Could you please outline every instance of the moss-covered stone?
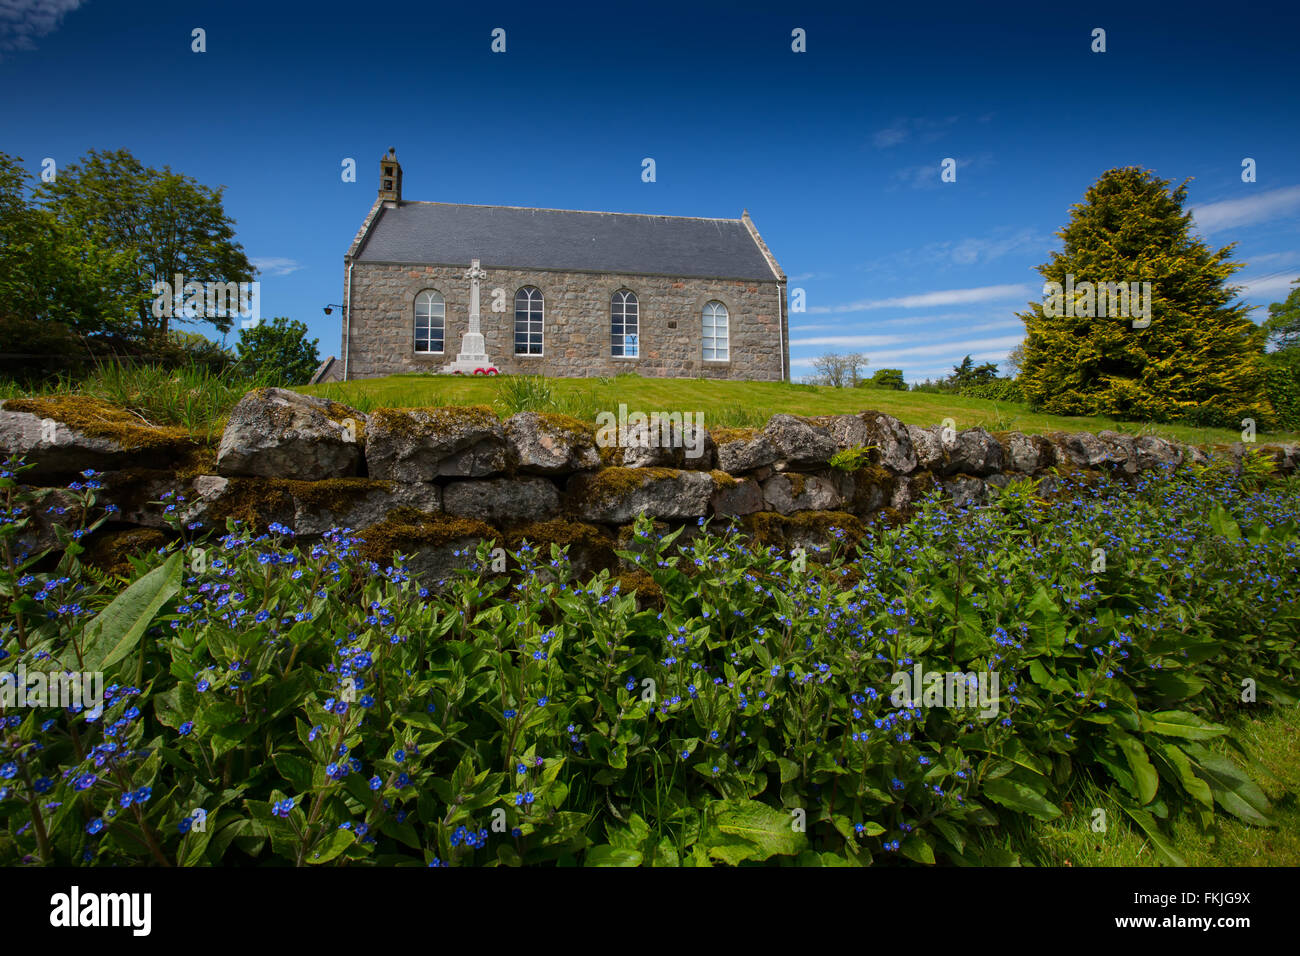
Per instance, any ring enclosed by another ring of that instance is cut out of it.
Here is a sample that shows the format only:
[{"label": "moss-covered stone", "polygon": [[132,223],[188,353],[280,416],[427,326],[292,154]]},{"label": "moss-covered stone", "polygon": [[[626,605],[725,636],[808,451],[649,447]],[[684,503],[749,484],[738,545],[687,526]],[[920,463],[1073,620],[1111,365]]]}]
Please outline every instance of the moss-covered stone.
[{"label": "moss-covered stone", "polygon": [[536,548],[552,544],[571,547],[581,545],[597,547],[610,545],[610,539],[597,525],[558,518],[547,521],[530,523],[510,528],[506,533],[506,540],[512,549],[521,544],[526,540]]},{"label": "moss-covered stone", "polygon": [[739,484],[739,480],[725,471],[715,469],[710,471],[716,487],[720,489],[733,488]]},{"label": "moss-covered stone", "polygon": [[585,439],[591,441],[594,445],[596,432],[593,424],[570,416],[557,413],[540,413],[535,413],[538,419],[554,430],[568,434],[581,441]]},{"label": "moss-covered stone", "polygon": [[391,493],[395,482],[372,479],[348,477],[312,481],[268,479],[283,488],[298,501],[318,510],[342,513],[355,505],[358,500],[374,492]]},{"label": "moss-covered stone", "polygon": [[426,548],[434,548],[460,540],[474,538],[495,540],[503,537],[498,531],[485,523],[474,519],[449,517],[444,515],[430,515],[413,508],[399,508],[392,511],[384,521],[366,530],[363,534],[364,543],[358,549],[363,558],[382,564],[390,562],[395,552],[409,553]]},{"label": "moss-covered stone", "polygon": [[369,415],[370,429],[382,428],[394,435],[412,440],[416,440],[434,435],[442,436],[499,427],[500,423],[496,415],[490,407],[485,405],[469,406],[450,406],[407,408],[378,408]]},{"label": "moss-covered stone", "polygon": [[680,472],[674,469],[660,468],[641,468],[607,467],[592,474],[576,476],[569,484],[570,504],[576,506],[589,505],[599,508],[611,505],[627,494],[643,487],[651,481],[677,478]]},{"label": "moss-covered stone", "polygon": [[549,559],[551,544],[567,549],[571,564],[577,572],[585,574],[604,569],[612,569],[618,564],[612,536],[595,524],[558,518],[541,522],[533,522],[508,529],[505,534],[506,546],[516,552],[526,541],[542,559]]},{"label": "moss-covered stone", "polygon": [[785,515],[774,512],[763,512],[747,516],[741,519],[742,528],[761,546],[783,546],[809,538],[818,538],[828,543],[836,539],[831,529],[838,528],[845,532],[846,540],[858,541],[865,535],[865,527],[860,519],[849,513],[840,511],[806,511]]},{"label": "moss-covered stone", "polygon": [[850,504],[854,514],[863,515],[876,511],[881,504],[890,501],[896,479],[892,472],[880,465],[869,465],[853,472],[851,476],[853,493]]},{"label": "moss-covered stone", "polygon": [[3,404],[6,411],[23,412],[63,424],[88,436],[111,440],[127,451],[169,453],[180,454],[199,445],[199,441],[181,427],[153,425],[132,412],[97,398],[65,395],[48,397],[7,399]]},{"label": "moss-covered stone", "polygon": [[261,531],[274,522],[284,523],[292,520],[295,510],[294,500],[284,479],[234,477],[229,479],[224,491],[210,504],[208,512],[209,522],[218,527],[223,526],[227,518],[237,520],[250,530]]},{"label": "moss-covered stone", "polygon": [[666,602],[662,590],[650,574],[641,569],[633,569],[619,574],[616,579],[622,593],[636,593],[638,610],[643,610],[649,608],[665,608]]},{"label": "moss-covered stone", "polygon": [[[394,492],[395,482],[353,477],[306,481],[292,479],[235,477],[229,479],[224,491],[209,507],[208,518],[220,526],[228,518],[239,520],[252,529],[263,530],[272,522],[290,523],[300,510],[316,513],[346,514],[368,496],[377,493],[387,495]],[[410,509],[419,514],[426,514],[418,509]]]},{"label": "moss-covered stone", "polygon": [[737,441],[747,441],[760,434],[760,430],[755,428],[736,427],[734,428],[722,428],[710,431],[711,436],[717,445],[722,445]]},{"label": "moss-covered stone", "polygon": [[189,482],[200,475],[216,473],[216,449],[208,444],[187,450],[176,462],[171,472],[172,476],[179,482]]},{"label": "moss-covered stone", "polygon": [[92,536],[81,559],[83,564],[110,575],[125,576],[133,572],[128,557],[138,557],[164,546],[169,539],[167,534],[157,529],[145,528],[130,529],[101,532]]}]

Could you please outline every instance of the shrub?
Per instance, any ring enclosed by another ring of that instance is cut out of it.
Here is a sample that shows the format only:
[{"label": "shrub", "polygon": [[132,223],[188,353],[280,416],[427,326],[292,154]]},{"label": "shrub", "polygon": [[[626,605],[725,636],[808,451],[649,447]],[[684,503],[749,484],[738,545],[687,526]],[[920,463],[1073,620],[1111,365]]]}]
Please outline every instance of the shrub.
[{"label": "shrub", "polygon": [[[1279,428],[1295,431],[1300,429],[1300,348],[1294,348],[1285,352],[1269,354],[1265,358],[1265,392],[1276,416],[1276,423]],[[1237,427],[1240,422],[1233,422],[1230,427]]]},{"label": "shrub", "polygon": [[959,393],[963,396],[997,401],[1016,402],[1024,402],[1025,398],[1019,386],[1012,378],[997,378],[992,380],[960,386]]},{"label": "shrub", "polygon": [[897,390],[907,390],[907,384],[904,380],[902,370],[898,369],[878,369],[869,379],[865,379],[859,382],[857,387],[870,387]]}]

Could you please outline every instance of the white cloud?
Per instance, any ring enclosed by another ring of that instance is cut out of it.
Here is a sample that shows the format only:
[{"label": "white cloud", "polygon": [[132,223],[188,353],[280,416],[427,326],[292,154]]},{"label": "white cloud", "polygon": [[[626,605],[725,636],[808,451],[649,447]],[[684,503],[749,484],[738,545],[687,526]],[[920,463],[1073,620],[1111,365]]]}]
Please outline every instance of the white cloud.
[{"label": "white cloud", "polygon": [[[941,175],[942,171],[940,162],[937,157],[932,163],[904,167],[895,171],[892,176],[894,183],[916,189],[927,189],[936,188],[942,185],[954,185],[942,181]],[[982,153],[972,158],[954,158],[959,182],[962,172],[985,167],[992,165],[992,153]]]},{"label": "white cloud", "polygon": [[897,119],[889,126],[874,133],[872,139],[876,148],[885,149],[901,144],[915,137],[922,143],[929,143],[941,138],[945,135],[949,127],[958,122],[959,116],[950,116],[937,120],[921,117]]},{"label": "white cloud", "polygon": [[967,238],[955,242],[939,243],[926,247],[927,251],[948,258],[957,265],[985,264],[1022,248],[1041,247],[1047,245],[1047,240],[1032,229],[1026,228],[1012,235],[1003,237]]},{"label": "white cloud", "polygon": [[1025,324],[1019,319],[1013,318],[993,321],[967,327],[964,331],[975,332],[994,331],[1002,329],[1014,328],[1023,329]]},{"label": "white cloud", "polygon": [[57,29],[64,16],[82,6],[83,0],[0,0],[0,51],[32,50],[36,48],[35,39],[45,36]]},{"label": "white cloud", "polygon": [[1006,351],[1023,341],[1024,335],[1018,335],[944,342],[879,352],[869,355],[872,365],[876,367],[896,365],[900,359],[937,358],[941,356],[950,357],[955,363],[969,353],[974,358],[977,354],[1004,355]]},{"label": "white cloud", "polygon": [[1206,234],[1237,226],[1252,225],[1300,213],[1300,185],[1256,193],[1247,197],[1216,202],[1194,207],[1192,211],[1196,228]]},{"label": "white cloud", "polygon": [[1263,276],[1248,278],[1240,278],[1232,281],[1244,287],[1240,298],[1249,299],[1262,299],[1267,298],[1271,301],[1282,301],[1290,291],[1298,275],[1294,272],[1282,272]]},{"label": "white cloud", "polygon": [[872,348],[884,345],[892,345],[907,341],[907,337],[899,336],[875,335],[862,334],[800,338],[791,338],[790,343],[791,347],[802,346],[832,346],[852,348]]},{"label": "white cloud", "polygon": [[1248,264],[1252,266],[1258,266],[1264,264],[1295,264],[1300,263],[1300,250],[1290,250],[1280,252],[1256,255],[1249,257]]},{"label": "white cloud", "polygon": [[[969,353],[975,362],[998,361],[1004,359],[1008,351],[1023,341],[1023,333],[1018,335],[950,341],[903,348],[869,352],[867,356],[870,363],[869,368],[902,367],[907,373],[909,361],[937,362],[948,362],[942,374],[946,374]],[[812,368],[816,356],[792,358],[791,367]],[[909,377],[918,375],[923,379],[927,374],[922,370],[911,372]]]},{"label": "white cloud", "polygon": [[302,268],[301,264],[294,259],[279,257],[254,257],[250,261],[260,274],[271,276],[283,276],[288,275]]},{"label": "white cloud", "polygon": [[809,307],[808,314],[839,314],[889,308],[921,308],[969,304],[992,301],[1033,298],[1034,292],[1029,286],[1021,284],[1000,285],[937,291],[884,299],[864,300],[832,306]]}]

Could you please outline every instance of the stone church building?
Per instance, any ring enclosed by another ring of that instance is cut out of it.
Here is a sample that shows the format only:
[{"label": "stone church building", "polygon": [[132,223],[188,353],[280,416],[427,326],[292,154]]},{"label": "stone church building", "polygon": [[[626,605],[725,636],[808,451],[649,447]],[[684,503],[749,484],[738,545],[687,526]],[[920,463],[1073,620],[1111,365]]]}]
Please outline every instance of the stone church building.
[{"label": "stone church building", "polygon": [[347,380],[414,371],[438,372],[493,367],[501,373],[558,376],[605,376],[631,371],[644,376],[776,380],[790,379],[785,276],[746,212],[734,220],[407,201],[402,198],[402,171],[392,150],[382,159],[379,195],[345,256],[341,351],[322,364],[313,381]]}]

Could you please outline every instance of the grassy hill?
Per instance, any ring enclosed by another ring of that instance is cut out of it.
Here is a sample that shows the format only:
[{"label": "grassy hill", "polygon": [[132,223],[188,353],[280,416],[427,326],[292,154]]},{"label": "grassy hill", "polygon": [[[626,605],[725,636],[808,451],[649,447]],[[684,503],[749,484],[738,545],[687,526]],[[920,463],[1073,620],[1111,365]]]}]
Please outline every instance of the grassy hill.
[{"label": "grassy hill", "polygon": [[[479,404],[492,406],[502,417],[523,410],[558,412],[591,421],[600,410],[616,412],[621,402],[631,411],[703,412],[706,428],[760,426],[775,412],[805,415],[840,414],[875,408],[909,424],[929,426],[951,417],[958,429],[980,426],[992,431],[1009,430],[1036,433],[1059,431],[1098,431],[1109,428],[1134,433],[1138,431],[1200,444],[1240,441],[1238,431],[1175,425],[1146,425],[1096,417],[1069,417],[1035,413],[1023,405],[942,394],[862,388],[848,389],[787,383],[648,378],[629,375],[606,378],[467,377],[407,374],[303,387],[299,391],[328,397],[367,412],[373,408]],[[1293,441],[1300,437],[1290,431],[1259,435],[1261,441]]]}]

